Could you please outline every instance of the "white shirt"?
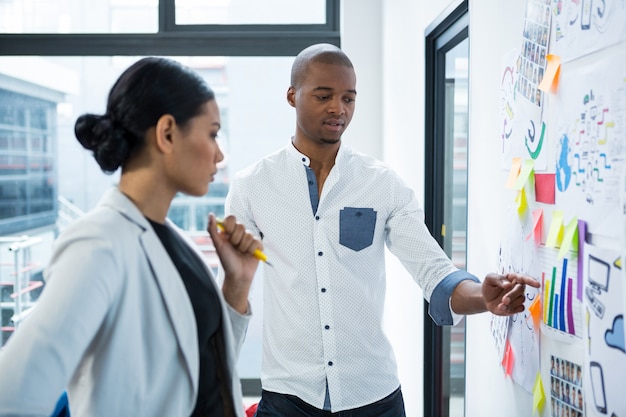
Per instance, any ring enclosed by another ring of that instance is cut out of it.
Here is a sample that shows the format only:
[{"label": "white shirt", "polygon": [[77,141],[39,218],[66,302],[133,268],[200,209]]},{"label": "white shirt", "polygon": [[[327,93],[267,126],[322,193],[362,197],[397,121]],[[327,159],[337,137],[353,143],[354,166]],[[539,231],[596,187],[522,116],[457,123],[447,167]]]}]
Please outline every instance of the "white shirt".
[{"label": "white shirt", "polygon": [[364,406],[385,397],[399,387],[396,364],[391,345],[383,332],[382,323],[386,284],[384,246],[398,257],[431,302],[431,316],[440,324],[453,324],[449,304],[450,293],[462,279],[478,279],[455,267],[428,231],[414,194],[391,169],[379,161],[353,151],[342,144],[318,201],[316,179],[309,165],[309,159],[290,145],[236,174],[226,201],[226,213],[235,215],[240,222],[263,239],[264,250],[273,266],[264,268],[264,300],[262,386],[264,390],[295,395],[316,408],[323,409],[327,383],[332,412]]}]

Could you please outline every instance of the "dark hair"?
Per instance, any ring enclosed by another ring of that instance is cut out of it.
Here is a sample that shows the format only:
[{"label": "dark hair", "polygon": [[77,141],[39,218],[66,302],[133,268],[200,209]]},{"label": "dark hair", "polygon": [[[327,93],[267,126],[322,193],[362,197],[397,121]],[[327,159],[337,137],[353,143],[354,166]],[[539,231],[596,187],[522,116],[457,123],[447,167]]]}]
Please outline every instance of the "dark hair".
[{"label": "dark hair", "polygon": [[200,114],[202,106],[207,102],[215,99],[214,92],[197,73],[177,62],[168,58],[148,57],[138,61],[123,72],[109,92],[106,113],[101,115],[87,113],[80,116],[75,123],[75,135],[83,147],[92,151],[95,159],[103,171],[107,173],[115,172],[133,153],[142,148],[145,134],[149,128],[155,126],[160,117],[166,114],[172,115],[178,124],[184,126],[188,120]]},{"label": "dark hair", "polygon": [[326,43],[322,43],[312,45],[302,50],[296,57],[293,63],[291,71],[291,86],[298,87],[305,77],[310,63],[317,63],[337,65],[353,68],[353,64],[347,55],[338,47],[334,45]]}]

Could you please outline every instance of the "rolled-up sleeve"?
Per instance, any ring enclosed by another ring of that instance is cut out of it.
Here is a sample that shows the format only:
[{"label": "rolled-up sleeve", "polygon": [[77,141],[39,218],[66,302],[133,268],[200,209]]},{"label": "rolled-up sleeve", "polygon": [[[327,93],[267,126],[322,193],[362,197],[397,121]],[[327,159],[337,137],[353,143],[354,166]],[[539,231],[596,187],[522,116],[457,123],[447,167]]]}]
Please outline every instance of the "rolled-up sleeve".
[{"label": "rolled-up sleeve", "polygon": [[459,283],[464,280],[469,280],[480,283],[480,280],[475,276],[464,270],[458,270],[446,276],[435,288],[430,299],[429,310],[429,314],[436,324],[441,326],[446,325],[454,325],[458,323],[463,316],[453,312],[450,305],[451,296],[454,290]]}]

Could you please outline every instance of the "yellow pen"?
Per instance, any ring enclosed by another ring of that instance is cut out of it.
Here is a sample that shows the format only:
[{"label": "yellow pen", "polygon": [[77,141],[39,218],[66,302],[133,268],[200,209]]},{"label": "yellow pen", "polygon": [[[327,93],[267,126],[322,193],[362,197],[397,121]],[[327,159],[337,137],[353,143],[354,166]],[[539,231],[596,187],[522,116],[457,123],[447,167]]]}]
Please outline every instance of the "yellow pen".
[{"label": "yellow pen", "polygon": [[[274,266],[267,260],[267,255],[257,248],[253,253],[253,256],[257,259],[261,261],[270,266]],[[216,225],[223,231],[224,229],[224,225],[222,220],[220,219],[216,219]]]}]

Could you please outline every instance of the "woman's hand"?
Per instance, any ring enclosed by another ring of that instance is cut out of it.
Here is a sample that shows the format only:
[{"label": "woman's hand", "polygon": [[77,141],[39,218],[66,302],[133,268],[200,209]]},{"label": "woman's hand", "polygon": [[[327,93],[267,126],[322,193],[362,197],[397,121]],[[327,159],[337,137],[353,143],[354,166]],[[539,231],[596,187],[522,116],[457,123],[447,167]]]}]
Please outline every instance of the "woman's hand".
[{"label": "woman's hand", "polygon": [[240,313],[245,314],[248,308],[248,295],[259,261],[253,256],[254,250],[262,250],[263,246],[260,240],[246,230],[242,224],[237,223],[234,216],[227,216],[221,223],[219,229],[215,216],[211,213],[209,216],[208,231],[211,237],[225,274],[222,291],[227,302]]}]

